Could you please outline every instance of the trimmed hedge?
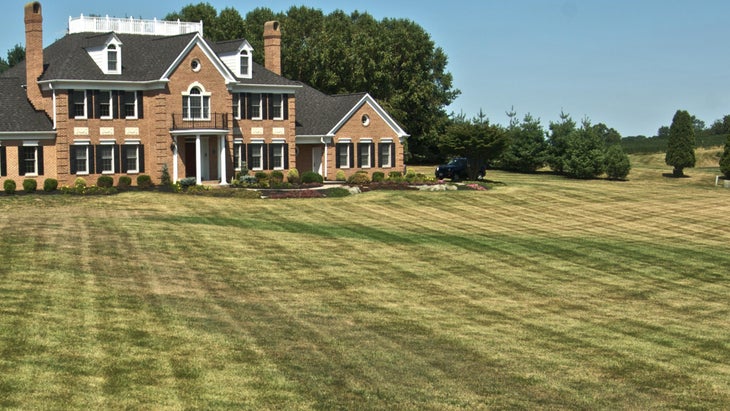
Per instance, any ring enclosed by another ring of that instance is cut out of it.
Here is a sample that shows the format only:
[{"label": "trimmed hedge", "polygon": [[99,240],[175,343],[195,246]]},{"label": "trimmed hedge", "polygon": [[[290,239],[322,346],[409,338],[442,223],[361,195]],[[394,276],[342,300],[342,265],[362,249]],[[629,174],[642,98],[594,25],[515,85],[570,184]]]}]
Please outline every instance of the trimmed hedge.
[{"label": "trimmed hedge", "polygon": [[47,178],[44,182],[43,188],[44,192],[52,192],[58,189],[58,180],[51,178]]},{"label": "trimmed hedge", "polygon": [[101,175],[97,180],[97,186],[99,187],[108,188],[112,187],[114,182],[113,177],[104,175]]},{"label": "trimmed hedge", "polygon": [[306,171],[308,172],[304,172],[301,176],[301,180],[303,184],[314,183],[323,183],[324,181],[323,177],[319,174],[313,171]]},{"label": "trimmed hedge", "polygon": [[6,180],[3,185],[5,193],[8,194],[14,194],[16,190],[16,185],[15,181],[11,180]]},{"label": "trimmed hedge", "polygon": [[23,188],[26,193],[32,193],[36,191],[37,189],[37,181],[34,179],[24,179],[22,184]]}]

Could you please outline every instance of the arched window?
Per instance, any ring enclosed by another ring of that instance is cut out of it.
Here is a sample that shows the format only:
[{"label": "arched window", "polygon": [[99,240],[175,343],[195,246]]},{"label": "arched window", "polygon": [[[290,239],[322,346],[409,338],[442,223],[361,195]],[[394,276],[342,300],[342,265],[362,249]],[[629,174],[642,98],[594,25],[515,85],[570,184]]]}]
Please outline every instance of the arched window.
[{"label": "arched window", "polygon": [[240,54],[240,73],[241,77],[245,77],[250,76],[250,69],[251,63],[250,65],[251,56],[249,51],[244,49]]},{"label": "arched window", "polygon": [[110,44],[107,48],[107,60],[108,68],[107,66],[109,72],[118,72],[118,49],[116,45]]},{"label": "arched window", "polygon": [[210,95],[203,92],[199,87],[196,86],[191,88],[187,95],[183,94],[183,114],[186,120],[210,120]]}]

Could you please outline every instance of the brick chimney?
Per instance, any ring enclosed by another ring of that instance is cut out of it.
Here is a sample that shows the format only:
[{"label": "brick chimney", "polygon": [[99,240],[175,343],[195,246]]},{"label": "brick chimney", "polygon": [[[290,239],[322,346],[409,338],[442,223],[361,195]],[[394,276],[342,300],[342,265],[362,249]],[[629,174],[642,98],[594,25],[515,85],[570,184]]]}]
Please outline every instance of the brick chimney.
[{"label": "brick chimney", "polygon": [[42,15],[40,2],[32,2],[25,5],[25,12],[26,54],[26,73],[27,95],[29,100],[38,111],[44,109],[43,97],[37,81],[42,74],[44,65],[43,54]]},{"label": "brick chimney", "polygon": [[280,25],[278,21],[269,21],[264,24],[264,41],[265,63],[265,68],[281,76],[281,38]]}]

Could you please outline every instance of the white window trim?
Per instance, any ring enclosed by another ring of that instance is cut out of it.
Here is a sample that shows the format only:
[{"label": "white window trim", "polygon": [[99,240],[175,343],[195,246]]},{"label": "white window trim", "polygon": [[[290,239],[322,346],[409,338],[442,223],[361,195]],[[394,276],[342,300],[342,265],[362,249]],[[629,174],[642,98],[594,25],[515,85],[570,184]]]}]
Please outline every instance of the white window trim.
[{"label": "white window trim", "polygon": [[[340,169],[350,169],[351,159],[352,153],[350,153],[350,147],[351,141],[349,140],[341,140],[337,143],[339,144],[343,144],[347,154],[347,160],[345,164],[344,165],[340,158]],[[339,158],[340,155],[339,148],[338,149],[336,154]],[[343,147],[343,146],[339,146],[339,147]]]},{"label": "white window trim", "polygon": [[234,94],[233,95],[233,99],[234,105],[236,109],[234,113],[234,119],[237,120],[241,120],[242,116],[241,115],[241,95],[240,93],[236,93]]},{"label": "white window trim", "polygon": [[234,160],[235,158],[237,153],[238,159],[237,163],[234,161],[234,171],[240,171],[242,167],[243,162],[247,161],[243,157],[243,150],[244,144],[243,139],[239,138],[235,138],[233,144],[234,156]]},{"label": "white window trim", "polygon": [[[128,167],[126,173],[129,174],[138,174],[140,167],[140,155],[139,157],[140,141],[138,140],[130,140],[125,142],[124,146],[132,147],[136,147],[136,157],[135,155],[136,168],[132,169]],[[123,158],[122,161],[127,161],[127,158]]]},{"label": "white window trim", "polygon": [[100,116],[100,119],[104,120],[108,120],[113,119],[114,110],[113,103],[113,92],[110,90],[100,90],[99,93],[100,98],[102,93],[108,93],[109,101],[108,99],[109,115],[107,116]]},{"label": "white window trim", "polygon": [[75,110],[77,102],[76,103],[75,96],[72,97],[73,101],[74,119],[84,120],[88,119],[88,90],[74,90],[73,93],[79,92],[83,92],[84,94],[83,105],[83,112],[84,114],[80,116],[75,114]]},{"label": "white window trim", "polygon": [[[203,120],[207,121],[211,120],[211,109],[210,105],[211,97],[212,93],[206,91],[202,84],[195,82],[189,86],[187,91],[182,92],[183,100],[183,118],[185,121],[194,120]],[[190,115],[190,107],[191,109],[190,100],[191,96],[199,97],[200,99],[201,114],[204,114],[199,118],[195,118]],[[208,97],[208,108],[206,113],[204,99],[206,97]],[[200,94],[191,94],[191,91],[196,88],[200,90]],[[185,97],[188,97],[188,104],[187,109],[184,104]]]},{"label": "white window trim", "polygon": [[77,147],[85,147],[86,149],[86,171],[80,172],[77,166],[76,174],[74,175],[90,175],[89,150],[90,145],[91,147],[90,140],[77,140],[75,139],[73,144],[74,148]]},{"label": "white window trim", "polygon": [[[102,174],[104,175],[115,174],[116,170],[114,158],[115,151],[116,145],[115,147],[116,141],[114,140],[100,140],[100,145],[103,146],[111,146],[111,171],[108,171],[102,170]],[[102,168],[103,166],[103,156],[102,158]]]},{"label": "white window trim", "polygon": [[[124,113],[125,119],[134,120],[138,119],[139,115],[138,108],[139,107],[138,96],[137,91],[128,91],[124,93],[124,101],[122,102],[123,106],[122,108]],[[129,93],[133,93],[134,97],[134,115],[132,116],[127,116],[126,111],[126,107],[127,105],[126,100],[127,96]]]},{"label": "white window trim", "polygon": [[372,160],[373,143],[371,139],[362,139],[359,146],[361,148],[366,147],[368,154],[367,162],[362,161],[362,153],[358,149],[358,158],[362,164],[361,168],[365,169],[368,168],[372,168],[371,164]]},{"label": "white window trim", "polygon": [[[245,78],[251,78],[252,62],[252,51],[245,48],[240,51],[238,55],[239,59],[238,58],[239,73],[240,77]],[[247,60],[247,65],[245,73],[241,64],[244,58]]]},{"label": "white window trim", "polygon": [[[38,171],[39,167],[38,160],[38,145],[39,147],[38,141],[24,141],[22,145],[24,147],[33,147],[35,148],[34,153],[34,171],[30,173],[27,172],[24,174],[25,176],[34,177],[38,176]],[[25,165],[25,158],[23,158],[23,161]]]},{"label": "white window trim", "polygon": [[[257,117],[251,117],[251,120],[263,120],[263,106],[262,102],[263,98],[263,94],[261,93],[251,93],[249,98],[253,98],[253,96],[258,95],[259,97],[258,101],[259,113]],[[253,111],[253,102],[251,105]]]},{"label": "white window trim", "polygon": [[278,150],[281,157],[281,166],[277,167],[274,166],[273,160],[271,166],[272,170],[285,170],[285,160],[284,156],[286,155],[284,148],[284,142],[278,141],[273,141],[270,145],[270,149],[275,151],[273,151],[271,156],[272,160],[277,157],[277,152]]},{"label": "white window trim", "polygon": [[254,168],[252,163],[251,170],[259,171],[264,170],[264,162],[263,153],[264,143],[257,141],[251,141],[251,148],[252,152],[251,157],[254,158],[254,153],[259,154],[260,161],[259,162],[260,166]]},{"label": "white window trim", "polygon": [[[383,168],[391,168],[393,167],[392,144],[394,144],[392,140],[382,140],[380,144],[381,150],[384,148],[387,149],[387,154],[388,162],[380,165]],[[382,153],[378,153],[378,156],[382,158]]]},{"label": "white window trim", "polygon": [[[276,99],[277,97],[279,100],[280,112],[279,110],[280,115],[278,116],[274,116],[272,115],[273,120],[283,120],[284,118],[284,98],[283,94],[273,94],[272,98]],[[276,108],[276,100],[274,100],[273,107]]]}]

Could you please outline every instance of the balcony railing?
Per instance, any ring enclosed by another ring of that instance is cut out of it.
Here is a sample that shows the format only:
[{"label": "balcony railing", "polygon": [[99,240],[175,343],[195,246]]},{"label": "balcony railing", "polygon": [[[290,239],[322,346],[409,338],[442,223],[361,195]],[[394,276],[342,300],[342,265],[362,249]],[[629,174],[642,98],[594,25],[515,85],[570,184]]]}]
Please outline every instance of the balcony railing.
[{"label": "balcony railing", "polygon": [[196,23],[192,22],[168,21],[154,19],[148,20],[129,18],[118,18],[86,16],[81,15],[79,18],[73,18],[69,17],[69,33],[90,32],[104,33],[113,31],[117,33],[154,35],[162,35],[169,36],[197,32],[203,35],[203,21]]},{"label": "balcony railing", "polygon": [[229,130],[228,117],[228,113],[212,113],[209,119],[186,118],[182,113],[177,113],[172,115],[172,130],[186,130],[199,129],[222,130]]}]

